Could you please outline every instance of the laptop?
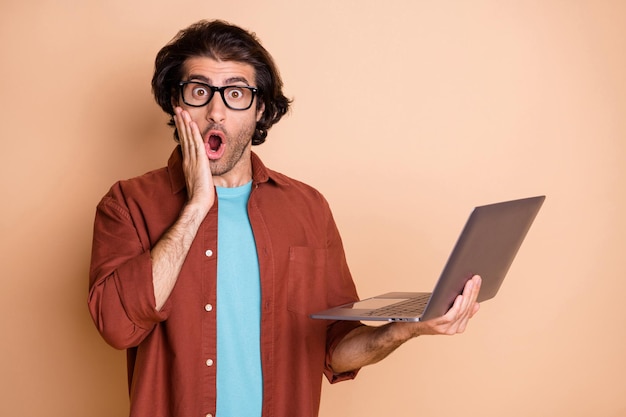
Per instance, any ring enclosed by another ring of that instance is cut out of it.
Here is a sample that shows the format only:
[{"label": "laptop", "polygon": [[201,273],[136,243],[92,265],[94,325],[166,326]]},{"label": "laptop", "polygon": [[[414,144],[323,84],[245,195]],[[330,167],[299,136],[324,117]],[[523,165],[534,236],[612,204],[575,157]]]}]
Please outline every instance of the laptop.
[{"label": "laptop", "polygon": [[545,195],[475,207],[471,213],[432,293],[418,292],[392,292],[318,312],[310,316],[315,319],[373,321],[390,321],[409,322],[422,321],[442,316],[449,310],[457,296],[462,293],[465,284],[473,275],[480,275],[482,279],[481,289],[477,301],[482,302],[493,298],[498,291],[528,231],[544,201]]}]

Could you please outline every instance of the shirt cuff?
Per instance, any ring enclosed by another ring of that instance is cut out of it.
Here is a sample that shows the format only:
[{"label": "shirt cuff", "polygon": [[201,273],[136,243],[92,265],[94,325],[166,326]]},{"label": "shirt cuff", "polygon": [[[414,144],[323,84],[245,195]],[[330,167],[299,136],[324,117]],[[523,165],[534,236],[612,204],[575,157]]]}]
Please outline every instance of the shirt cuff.
[{"label": "shirt cuff", "polygon": [[361,368],[341,373],[334,372],[330,366],[334,350],[344,337],[353,330],[364,325],[360,322],[356,321],[336,321],[330,325],[328,329],[327,344],[325,363],[324,374],[330,383],[332,384],[343,381],[354,379],[357,375],[360,369]]}]

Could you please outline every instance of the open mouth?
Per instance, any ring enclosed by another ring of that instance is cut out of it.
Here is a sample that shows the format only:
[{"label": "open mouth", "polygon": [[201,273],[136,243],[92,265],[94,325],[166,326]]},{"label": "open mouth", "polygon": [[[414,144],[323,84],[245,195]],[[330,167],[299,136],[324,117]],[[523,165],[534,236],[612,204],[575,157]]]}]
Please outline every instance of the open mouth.
[{"label": "open mouth", "polygon": [[205,140],[205,145],[207,156],[210,160],[216,160],[220,159],[223,155],[225,151],[226,147],[225,136],[223,131],[215,129],[213,129],[204,135]]},{"label": "open mouth", "polygon": [[209,149],[213,152],[217,152],[220,148],[223,142],[221,137],[217,135],[210,135],[208,141]]}]

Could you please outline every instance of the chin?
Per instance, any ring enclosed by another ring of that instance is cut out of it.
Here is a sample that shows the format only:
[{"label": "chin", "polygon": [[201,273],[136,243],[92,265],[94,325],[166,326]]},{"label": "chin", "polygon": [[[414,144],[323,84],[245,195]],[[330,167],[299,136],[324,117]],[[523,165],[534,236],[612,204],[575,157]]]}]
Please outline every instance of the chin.
[{"label": "chin", "polygon": [[221,176],[225,174],[229,171],[230,171],[231,167],[224,166],[224,164],[220,164],[220,160],[211,160],[210,163],[210,168],[212,176]]}]

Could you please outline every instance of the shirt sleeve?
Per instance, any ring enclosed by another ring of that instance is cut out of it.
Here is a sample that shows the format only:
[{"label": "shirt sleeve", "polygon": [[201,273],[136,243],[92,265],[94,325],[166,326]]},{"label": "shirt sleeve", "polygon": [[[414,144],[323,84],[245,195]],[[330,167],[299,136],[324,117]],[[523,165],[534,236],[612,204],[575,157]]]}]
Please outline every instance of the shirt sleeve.
[{"label": "shirt sleeve", "polygon": [[[327,205],[327,232],[328,240],[327,244],[328,252],[327,266],[328,288],[328,292],[329,306],[335,306],[351,302],[358,301],[359,297],[348,266],[342,241],[337,227],[330,210]],[[333,353],[336,347],[346,335],[356,328],[364,325],[357,321],[336,321],[330,323],[327,329],[327,336],[326,353],[324,373],[330,383],[334,383],[355,378],[359,369],[338,374],[334,372],[330,366]]]},{"label": "shirt sleeve", "polygon": [[331,324],[328,329],[328,334],[324,374],[330,383],[332,384],[343,381],[354,379],[357,375],[360,369],[339,373],[334,372],[330,366],[332,355],[336,347],[347,334],[356,328],[364,325],[362,323],[354,321],[338,321]]},{"label": "shirt sleeve", "polygon": [[97,207],[94,225],[88,305],[92,317],[100,333],[109,344],[119,349],[125,349],[136,346],[150,333],[157,323],[166,319],[169,307],[167,303],[161,311],[157,311],[152,280],[152,265],[149,248],[147,242],[143,242],[125,203],[118,182],[101,201]]}]

